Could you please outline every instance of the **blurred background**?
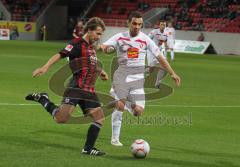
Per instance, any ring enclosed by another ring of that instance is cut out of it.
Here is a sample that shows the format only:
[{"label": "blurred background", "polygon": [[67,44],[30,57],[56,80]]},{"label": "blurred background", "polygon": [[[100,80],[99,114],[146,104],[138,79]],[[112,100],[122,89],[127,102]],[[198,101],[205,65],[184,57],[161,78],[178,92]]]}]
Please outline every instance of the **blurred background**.
[{"label": "blurred background", "polygon": [[154,28],[156,28],[160,19],[171,20],[176,31],[176,39],[180,40],[203,41],[210,42],[204,52],[211,53],[240,55],[240,0],[94,0],[90,1],[86,0],[0,0],[0,26],[2,39],[8,33],[5,29],[9,30],[9,38],[14,40],[68,40],[73,38],[73,32],[75,27],[80,20],[84,22],[94,15],[100,17],[104,20],[107,27],[107,31],[101,40],[105,40],[114,34],[127,28],[126,19],[130,11],[138,10],[143,13],[144,23],[143,32],[147,33]]}]

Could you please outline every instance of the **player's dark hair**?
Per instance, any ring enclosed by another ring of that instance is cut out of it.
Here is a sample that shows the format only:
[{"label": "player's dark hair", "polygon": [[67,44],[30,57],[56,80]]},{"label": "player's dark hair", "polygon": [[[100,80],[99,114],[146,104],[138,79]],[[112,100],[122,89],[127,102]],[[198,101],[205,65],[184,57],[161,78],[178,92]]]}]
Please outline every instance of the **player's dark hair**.
[{"label": "player's dark hair", "polygon": [[86,23],[84,29],[84,34],[87,33],[88,30],[92,30],[90,31],[96,30],[97,27],[101,27],[103,30],[104,32],[105,30],[105,25],[102,19],[101,19],[97,17],[93,17],[89,19]]},{"label": "player's dark hair", "polygon": [[132,11],[134,12],[130,12],[128,16],[128,22],[131,22],[132,20],[132,18],[142,18],[142,16],[141,12],[137,11]]},{"label": "player's dark hair", "polygon": [[159,23],[164,22],[165,23],[167,21],[163,20],[159,20]]}]

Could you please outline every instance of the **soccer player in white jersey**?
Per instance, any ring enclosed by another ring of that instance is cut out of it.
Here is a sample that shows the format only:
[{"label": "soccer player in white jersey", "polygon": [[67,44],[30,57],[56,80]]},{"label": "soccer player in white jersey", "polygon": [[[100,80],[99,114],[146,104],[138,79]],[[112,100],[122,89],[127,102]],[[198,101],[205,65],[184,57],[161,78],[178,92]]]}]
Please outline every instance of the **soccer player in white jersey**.
[{"label": "soccer player in white jersey", "polygon": [[150,32],[148,35],[154,42],[159,48],[161,52],[162,51],[165,57],[166,57],[165,45],[167,41],[167,35],[165,31],[164,33],[165,27],[165,22],[164,20],[160,20],[159,22],[159,26],[158,29],[154,29],[151,31]]},{"label": "soccer player in white jersey", "polygon": [[170,50],[171,59],[173,62],[174,58],[174,51],[175,35],[175,29],[173,28],[172,21],[168,21],[167,23],[167,27],[165,28],[165,32],[167,35],[168,36],[167,45],[168,48],[166,49]]},{"label": "soccer player in white jersey", "polygon": [[125,108],[125,104],[132,111],[133,116],[139,116],[143,113],[145,105],[144,78],[145,63],[146,51],[148,50],[152,52],[152,56],[156,57],[160,63],[169,73],[175,82],[177,86],[180,86],[180,77],[176,74],[153,41],[146,35],[140,31],[143,24],[142,16],[140,12],[131,12],[128,18],[129,31],[116,34],[101,45],[101,48],[105,53],[112,52],[112,50],[117,50],[118,65],[118,69],[114,72],[111,95],[115,98],[115,108],[112,114],[112,137],[111,144],[118,146],[122,146],[122,143],[120,143],[119,139],[122,117],[122,113]]},{"label": "soccer player in white jersey", "polygon": [[[157,29],[153,29],[148,35],[154,42],[159,48],[165,58],[166,58],[166,51],[165,47],[167,40],[168,40],[167,35],[164,30],[165,28],[165,22],[164,20],[160,20],[159,23],[159,28]],[[151,55],[151,52],[147,52],[147,56],[148,64],[149,68],[151,68],[159,66],[159,62],[158,61],[155,57]],[[166,73],[164,69],[160,68],[159,69],[156,80],[155,85],[156,88],[160,88],[161,79],[164,77]]]}]

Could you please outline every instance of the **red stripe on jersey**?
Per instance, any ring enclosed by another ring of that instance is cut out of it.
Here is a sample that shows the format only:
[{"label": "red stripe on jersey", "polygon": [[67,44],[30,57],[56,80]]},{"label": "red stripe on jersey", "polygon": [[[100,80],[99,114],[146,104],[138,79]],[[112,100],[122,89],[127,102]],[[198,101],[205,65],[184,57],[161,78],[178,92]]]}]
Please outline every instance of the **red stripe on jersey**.
[{"label": "red stripe on jersey", "polygon": [[78,82],[79,87],[86,91],[93,93],[95,92],[95,90],[94,86],[95,82],[92,82],[92,77],[93,79],[96,72],[95,71],[95,66],[91,64],[91,62],[90,58],[91,54],[90,55],[89,50],[91,46],[89,46],[85,43],[83,43],[82,46],[82,54],[81,52],[82,59],[82,63],[80,76]]},{"label": "red stripe on jersey", "polygon": [[[90,85],[91,75],[92,71],[91,73],[91,65],[92,67],[91,62],[92,61],[88,62],[87,72],[84,84],[88,87]],[[86,48],[87,56],[89,56],[89,59],[91,55],[89,53],[89,48]]]},{"label": "red stripe on jersey", "polygon": [[81,69],[82,71],[80,74],[78,82],[79,87],[82,88],[84,86],[84,82],[86,75],[87,71],[86,66],[87,68],[87,55],[86,46],[84,42],[81,47],[81,52],[82,52],[81,54],[82,64],[80,68],[83,68]]},{"label": "red stripe on jersey", "polygon": [[143,44],[147,45],[146,41],[145,41],[138,39],[136,40],[135,41],[135,42],[139,42]]},{"label": "red stripe on jersey", "polygon": [[[87,81],[89,82],[85,82],[90,86],[89,90],[90,88],[90,92],[93,92],[91,93],[95,92],[94,85],[96,81],[96,74],[97,76],[96,72],[96,68],[97,64],[96,65],[92,65],[91,58],[90,59],[90,69],[88,77],[89,77]],[[95,58],[96,54],[96,53],[92,46],[89,46],[89,49],[94,53],[89,54],[89,56],[94,56]]]},{"label": "red stripe on jersey", "polygon": [[129,41],[131,40],[129,38],[119,37],[118,40],[122,40]]},{"label": "red stripe on jersey", "polygon": [[84,79],[86,78],[87,70],[87,69],[83,67],[82,70],[82,71],[79,78],[78,83],[79,87],[82,88],[84,87]]},{"label": "red stripe on jersey", "polygon": [[84,84],[85,84],[87,88],[88,87],[91,85],[92,73],[93,75],[92,69],[91,60],[90,61],[89,63],[89,59],[91,59],[90,57],[91,56],[89,52],[89,49],[91,48],[86,48],[86,50],[88,58],[88,65],[86,71],[87,69],[87,73],[85,77]]}]

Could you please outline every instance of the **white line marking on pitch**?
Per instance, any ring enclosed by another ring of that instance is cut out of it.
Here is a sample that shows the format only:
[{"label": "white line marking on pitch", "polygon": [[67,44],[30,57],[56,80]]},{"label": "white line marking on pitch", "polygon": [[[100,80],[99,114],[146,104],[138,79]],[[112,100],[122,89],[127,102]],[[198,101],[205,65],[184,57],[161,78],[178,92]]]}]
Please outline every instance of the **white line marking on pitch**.
[{"label": "white line marking on pitch", "polygon": [[[175,107],[190,108],[240,108],[240,106],[226,105],[227,106],[209,105],[147,105],[145,106],[156,107]],[[31,103],[29,104],[25,103],[21,104],[17,103],[0,103],[0,106],[37,106],[40,104],[31,104]]]}]

